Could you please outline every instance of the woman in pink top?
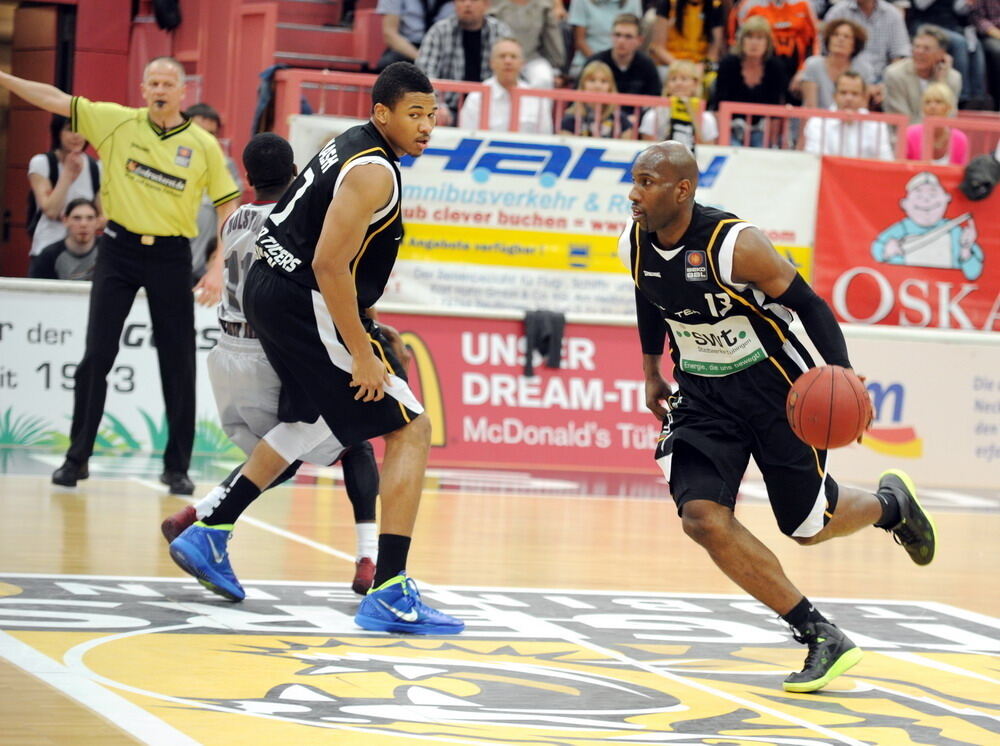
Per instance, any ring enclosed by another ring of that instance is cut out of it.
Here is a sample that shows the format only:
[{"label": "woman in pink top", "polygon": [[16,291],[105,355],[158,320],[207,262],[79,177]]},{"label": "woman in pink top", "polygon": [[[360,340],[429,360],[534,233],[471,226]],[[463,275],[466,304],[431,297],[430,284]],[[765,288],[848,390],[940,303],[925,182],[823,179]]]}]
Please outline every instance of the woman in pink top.
[{"label": "woman in pink top", "polygon": [[[968,156],[968,138],[962,131],[949,127],[941,127],[936,129],[933,135],[933,145],[931,159],[932,163],[944,165],[948,164],[961,165],[966,163]],[[923,116],[952,117],[957,113],[955,95],[951,88],[942,83],[932,83],[927,86],[922,98]],[[909,126],[906,131],[907,158],[911,160],[921,160],[924,125],[920,123]]]}]

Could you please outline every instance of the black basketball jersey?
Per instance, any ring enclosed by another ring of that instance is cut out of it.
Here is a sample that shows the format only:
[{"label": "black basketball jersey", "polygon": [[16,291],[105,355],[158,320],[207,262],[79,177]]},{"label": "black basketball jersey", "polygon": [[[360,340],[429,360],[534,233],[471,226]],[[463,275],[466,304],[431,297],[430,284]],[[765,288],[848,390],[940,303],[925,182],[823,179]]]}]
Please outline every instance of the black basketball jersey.
[{"label": "black basketball jersey", "polygon": [[370,163],[383,165],[392,172],[394,179],[393,194],[388,203],[373,215],[358,252],[350,263],[360,308],[372,307],[382,294],[395,261],[403,234],[400,200],[402,190],[398,160],[392,149],[372,123],[368,123],[351,128],[327,143],[290,185],[269,216],[257,238],[257,255],[273,269],[314,290],[319,289],[311,264],[329,205],[342,181],[351,168]]},{"label": "black basketball jersey", "polygon": [[732,276],[733,253],[738,234],[750,224],[732,214],[695,203],[690,226],[674,247],[662,247],[657,243],[655,233],[646,232],[631,220],[619,240],[619,253],[642,297],[658,308],[666,324],[675,370],[701,376],[725,376],[745,369],[782,351],[805,371],[809,355],[787,327],[793,315],[751,284],[733,282]]}]

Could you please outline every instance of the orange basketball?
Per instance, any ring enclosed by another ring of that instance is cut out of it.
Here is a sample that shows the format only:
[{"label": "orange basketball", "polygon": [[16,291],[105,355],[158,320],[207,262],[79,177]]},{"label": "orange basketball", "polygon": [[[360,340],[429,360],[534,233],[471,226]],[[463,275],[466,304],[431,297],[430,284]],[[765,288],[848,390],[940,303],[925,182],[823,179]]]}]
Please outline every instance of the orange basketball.
[{"label": "orange basketball", "polygon": [[786,401],[786,413],[791,428],[800,439],[818,449],[838,448],[854,442],[865,431],[872,417],[872,408],[869,396],[863,382],[851,370],[832,365],[813,368],[805,372],[794,382]]}]

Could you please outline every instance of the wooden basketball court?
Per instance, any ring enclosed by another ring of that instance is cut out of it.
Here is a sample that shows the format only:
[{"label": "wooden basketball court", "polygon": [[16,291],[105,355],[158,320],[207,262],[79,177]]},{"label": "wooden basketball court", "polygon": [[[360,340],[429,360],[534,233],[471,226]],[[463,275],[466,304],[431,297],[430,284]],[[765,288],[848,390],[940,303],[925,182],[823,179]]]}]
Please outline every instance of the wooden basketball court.
[{"label": "wooden basketball court", "polygon": [[[53,457],[7,451],[0,477],[0,744],[363,744],[436,743],[498,744],[983,744],[1000,742],[1000,600],[994,575],[1000,559],[998,492],[925,490],[921,499],[934,513],[939,531],[939,555],[929,568],[916,568],[889,536],[875,529],[816,547],[804,548],[779,535],[758,484],[746,484],[737,515],[778,554],[793,579],[867,651],[860,665],[818,694],[786,694],[779,684],[788,671],[800,668],[805,653],[772,614],[738,591],[682,532],[672,504],[654,475],[620,483],[563,475],[437,470],[429,474],[409,568],[430,603],[465,619],[467,632],[451,638],[416,638],[365,632],[352,624],[357,598],[350,591],[354,541],[351,511],[336,469],[309,473],[259,499],[241,521],[231,546],[232,564],[249,592],[246,601],[234,605],[206,592],[172,564],[158,530],[161,518],[185,505],[156,482],[157,461],[94,458],[91,478],[72,491],[59,491],[48,483]],[[202,465],[199,491],[228,471],[227,464]]]}]

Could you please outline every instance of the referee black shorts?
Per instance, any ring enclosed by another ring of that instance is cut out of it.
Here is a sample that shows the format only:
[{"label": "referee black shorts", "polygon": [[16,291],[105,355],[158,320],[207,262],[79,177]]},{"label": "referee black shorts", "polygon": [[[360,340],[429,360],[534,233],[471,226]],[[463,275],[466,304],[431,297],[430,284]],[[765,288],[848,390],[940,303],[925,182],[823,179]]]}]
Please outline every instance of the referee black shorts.
[{"label": "referee black shorts", "polygon": [[826,472],[827,451],[814,449],[797,438],[786,420],[785,403],[790,384],[777,365],[789,372],[794,364],[781,355],[725,377],[698,376],[677,372],[680,394],[675,406],[664,422],[654,457],[668,480],[679,514],[690,500],[706,499],[735,509],[736,497],[751,455],[762,473],[771,506],[781,532],[792,537],[811,537],[820,531],[831,518],[837,503],[838,485]]},{"label": "referee black shorts", "polygon": [[366,402],[354,399],[358,388],[350,386],[352,358],[336,329],[321,294],[281,275],[257,260],[248,272],[244,293],[244,309],[248,320],[254,328],[269,361],[281,380],[282,387],[278,416],[284,422],[313,422],[321,415],[338,440],[346,447],[389,433],[402,427],[424,411],[408,385],[405,372],[376,324],[366,317],[362,319],[376,356],[383,360],[390,373],[391,383],[384,387],[385,396],[381,400]]}]

